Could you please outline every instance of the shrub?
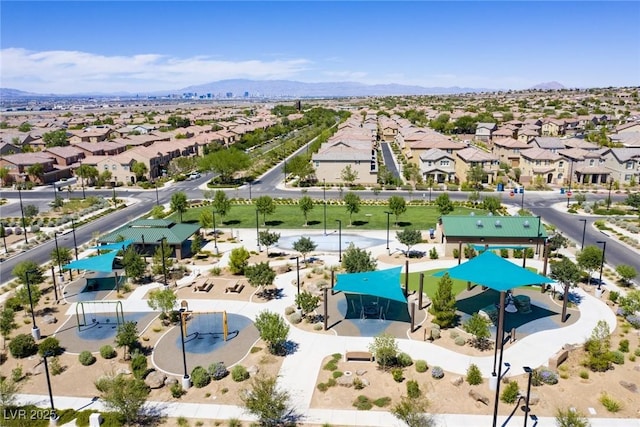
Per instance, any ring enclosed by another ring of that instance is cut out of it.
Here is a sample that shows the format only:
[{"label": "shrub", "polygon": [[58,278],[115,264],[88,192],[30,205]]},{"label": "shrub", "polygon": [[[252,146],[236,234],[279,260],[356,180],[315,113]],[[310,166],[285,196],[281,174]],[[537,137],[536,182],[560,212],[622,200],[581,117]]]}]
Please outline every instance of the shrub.
[{"label": "shrub", "polygon": [[248,379],[250,375],[249,374],[249,373],[245,367],[241,365],[237,365],[232,368],[231,374],[233,381],[237,382],[241,382]]},{"label": "shrub", "polygon": [[329,378],[327,381],[327,386],[329,387],[333,387],[337,385],[337,382],[335,378]]},{"label": "shrub", "polygon": [[393,368],[391,371],[394,381],[398,382],[402,382],[404,379],[403,372],[401,368]]},{"label": "shrub", "polygon": [[325,383],[320,383],[318,384],[317,385],[317,389],[322,392],[326,392],[328,389],[329,388],[327,384]]},{"label": "shrub", "polygon": [[38,354],[42,356],[46,355],[47,356],[54,356],[58,355],[62,353],[62,348],[60,347],[60,343],[58,339],[54,337],[46,337],[38,346]]},{"label": "shrub", "polygon": [[431,371],[431,374],[434,379],[440,379],[444,377],[444,372],[441,367],[437,366],[434,366]]},{"label": "shrub", "polygon": [[618,349],[620,352],[627,353],[629,352],[629,341],[628,339],[624,339],[620,341]]},{"label": "shrub", "polygon": [[363,395],[359,395],[353,403],[353,406],[357,408],[359,410],[370,410],[373,406],[373,405],[369,398]]},{"label": "shrub", "polygon": [[117,353],[115,349],[110,345],[105,345],[100,348],[100,354],[102,358],[107,359],[111,359],[115,357],[116,357]]},{"label": "shrub", "polygon": [[432,248],[429,252],[429,257],[434,260],[439,258],[439,255],[436,249],[437,248]]},{"label": "shrub", "polygon": [[335,379],[342,377],[344,375],[342,371],[337,371],[337,370],[332,372],[332,377]]},{"label": "shrub", "polygon": [[638,357],[640,357],[640,347],[638,348],[634,351],[634,355]]},{"label": "shrub", "polygon": [[294,324],[298,324],[302,321],[302,317],[300,313],[298,312],[294,312],[289,316],[289,320]]},{"label": "shrub", "polygon": [[90,351],[82,351],[79,355],[79,359],[80,363],[84,366],[88,366],[93,364],[94,362],[95,364],[96,359]]},{"label": "shrub", "polygon": [[608,298],[611,302],[616,303],[617,303],[620,293],[616,291],[610,291]]},{"label": "shrub", "polygon": [[515,403],[517,399],[519,394],[519,389],[517,381],[510,381],[505,388],[502,393],[500,398],[504,403],[511,404]]},{"label": "shrub", "polygon": [[459,336],[455,338],[454,343],[459,346],[464,346],[466,343],[466,339],[463,337]]},{"label": "shrub", "polygon": [[354,387],[354,389],[358,390],[362,390],[365,386],[364,382],[358,377],[354,377],[352,383]]},{"label": "shrub", "polygon": [[323,367],[324,370],[334,371],[337,370],[337,364],[335,359],[332,359],[332,360],[326,363]]},{"label": "shrub", "polygon": [[411,356],[406,353],[402,352],[398,354],[396,359],[397,363],[400,367],[407,367],[412,365],[413,363]]},{"label": "shrub", "polygon": [[391,402],[391,398],[387,397],[382,397],[377,399],[372,402],[375,406],[380,407],[384,407],[388,406]]},{"label": "shrub", "polygon": [[607,393],[603,393],[599,398],[599,402],[610,412],[615,413],[621,410],[622,408],[622,403],[610,397]]},{"label": "shrub", "polygon": [[467,382],[471,385],[478,385],[482,383],[483,381],[482,375],[480,370],[476,364],[471,364],[467,370],[466,378]]},{"label": "shrub", "polygon": [[9,344],[9,348],[10,352],[14,358],[23,358],[31,356],[37,353],[38,347],[35,342],[32,336],[27,334],[20,334],[11,339]]},{"label": "shrub", "polygon": [[180,383],[175,383],[171,385],[170,390],[172,397],[177,398],[179,398],[187,392],[185,391]]},{"label": "shrub", "polygon": [[607,358],[613,363],[619,365],[624,364],[625,360],[625,358],[624,353],[623,353],[619,351],[612,351],[608,353]]},{"label": "shrub", "polygon": [[558,382],[558,378],[556,373],[552,371],[544,368],[534,370],[532,374],[532,378],[531,382],[533,386],[540,386],[544,384],[553,385]]},{"label": "shrub", "polygon": [[416,360],[415,363],[415,368],[418,373],[423,373],[427,371],[428,367],[428,365],[426,361],[424,360]]},{"label": "shrub", "polygon": [[146,357],[143,353],[136,352],[131,359],[131,367],[133,374],[135,378],[140,379],[144,378],[147,372],[148,362]]},{"label": "shrub", "polygon": [[210,365],[209,366],[208,371],[212,379],[217,381],[222,379],[227,376],[229,372],[223,362],[217,362]]},{"label": "shrub", "polygon": [[580,378],[585,380],[589,378],[589,372],[585,370],[581,370],[579,373]]},{"label": "shrub", "polygon": [[406,383],[407,395],[409,398],[414,399],[420,397],[421,393],[421,391],[419,387],[418,382],[414,380],[410,380]]},{"label": "shrub", "polygon": [[209,374],[206,369],[201,366],[197,366],[192,370],[191,375],[191,380],[195,388],[202,388],[206,386],[210,383],[211,379]]}]

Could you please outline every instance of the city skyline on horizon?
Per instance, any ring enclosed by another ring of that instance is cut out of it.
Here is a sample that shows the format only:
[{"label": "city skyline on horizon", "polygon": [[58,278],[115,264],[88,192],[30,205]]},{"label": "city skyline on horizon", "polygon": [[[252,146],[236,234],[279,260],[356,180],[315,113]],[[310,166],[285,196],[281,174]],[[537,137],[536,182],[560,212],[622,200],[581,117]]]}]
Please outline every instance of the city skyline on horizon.
[{"label": "city skyline on horizon", "polygon": [[59,2],[4,1],[0,21],[0,87],[38,93],[128,93],[166,91],[228,79],[289,80],[308,83],[341,82],[412,85],[426,87],[463,87],[502,90],[523,90],[544,82],[556,81],[569,88],[640,86],[640,3],[630,2],[275,2]]}]

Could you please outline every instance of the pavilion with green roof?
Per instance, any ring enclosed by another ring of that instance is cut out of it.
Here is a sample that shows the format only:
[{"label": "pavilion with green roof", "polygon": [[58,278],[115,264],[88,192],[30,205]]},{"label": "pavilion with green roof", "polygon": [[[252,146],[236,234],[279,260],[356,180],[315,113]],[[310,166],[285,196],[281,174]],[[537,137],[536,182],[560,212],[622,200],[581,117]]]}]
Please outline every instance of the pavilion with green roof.
[{"label": "pavilion with green roof", "polygon": [[[462,257],[463,245],[469,245],[478,251],[489,250],[535,248],[537,254],[540,247],[544,248],[548,235],[544,226],[538,216],[457,215],[442,216],[442,240],[445,245],[445,253],[451,254],[454,248],[458,248],[460,260]],[[545,249],[544,254],[545,275],[548,254]],[[523,267],[527,257],[523,256]]]},{"label": "pavilion with green roof", "polygon": [[184,246],[191,236],[199,231],[200,227],[199,223],[177,223],[173,221],[164,219],[137,219],[113,231],[102,236],[98,240],[98,244],[109,244],[118,242],[123,240],[131,240],[136,245],[142,246],[143,250],[148,246],[153,247],[160,244],[161,240],[165,239],[169,246],[175,251],[175,255],[178,260],[182,259],[183,255],[183,248],[189,248]]}]

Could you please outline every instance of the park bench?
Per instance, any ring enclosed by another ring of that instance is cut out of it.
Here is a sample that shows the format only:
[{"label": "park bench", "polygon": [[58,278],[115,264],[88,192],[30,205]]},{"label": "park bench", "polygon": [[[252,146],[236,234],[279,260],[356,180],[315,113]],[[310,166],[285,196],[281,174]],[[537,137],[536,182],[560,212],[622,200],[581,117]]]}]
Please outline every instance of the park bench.
[{"label": "park bench", "polygon": [[235,293],[241,293],[244,288],[244,284],[242,284],[239,282],[238,282],[233,286],[227,287],[225,291],[225,293],[230,293],[228,292]]},{"label": "park bench", "polygon": [[549,358],[548,364],[549,368],[553,370],[557,370],[560,365],[568,358],[569,354],[569,350],[565,349],[562,349]]},{"label": "park bench", "polygon": [[201,284],[194,287],[194,292],[209,292],[213,287],[213,283],[210,283],[209,280],[207,280]]},{"label": "park bench", "polygon": [[345,354],[345,361],[368,361],[370,362],[374,360],[374,357],[372,353],[367,351],[347,351]]}]

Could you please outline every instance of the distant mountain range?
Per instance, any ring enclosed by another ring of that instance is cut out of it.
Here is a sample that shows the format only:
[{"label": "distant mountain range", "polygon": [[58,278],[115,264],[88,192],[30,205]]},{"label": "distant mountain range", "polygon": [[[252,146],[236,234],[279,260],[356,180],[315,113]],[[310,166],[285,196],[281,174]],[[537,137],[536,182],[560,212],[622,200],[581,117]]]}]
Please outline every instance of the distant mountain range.
[{"label": "distant mountain range", "polygon": [[560,83],[555,81],[551,81],[553,82],[547,82],[538,84],[530,88],[532,90],[559,90],[566,89],[566,87]]},{"label": "distant mountain range", "polygon": [[[54,94],[42,94],[27,92],[11,88],[0,88],[0,97],[4,99],[21,98],[52,97],[134,97],[138,96],[145,97],[149,96],[160,97],[174,95],[181,96],[186,93],[195,94],[201,96],[209,94],[217,98],[230,96],[235,98],[244,96],[269,98],[274,97],[354,97],[377,96],[426,95],[490,92],[495,92],[497,89],[462,87],[426,87],[414,85],[388,84],[369,85],[355,82],[335,82],[313,83],[285,80],[262,80],[230,79],[163,91],[128,93],[124,92],[110,93],[93,92],[62,95]],[[563,85],[555,81],[534,86],[530,89],[564,89]]]}]

